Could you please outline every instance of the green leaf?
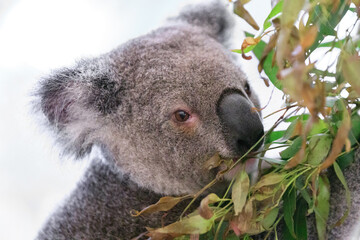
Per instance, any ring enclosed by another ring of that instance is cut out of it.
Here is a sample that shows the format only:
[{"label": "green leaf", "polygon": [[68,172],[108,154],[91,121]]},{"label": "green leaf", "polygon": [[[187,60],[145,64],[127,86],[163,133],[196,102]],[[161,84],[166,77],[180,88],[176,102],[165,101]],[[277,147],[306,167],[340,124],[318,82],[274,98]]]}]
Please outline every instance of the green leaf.
[{"label": "green leaf", "polygon": [[324,121],[325,120],[319,119],[317,123],[314,124],[311,130],[308,135],[311,136],[324,133],[328,131],[329,129],[329,125]]},{"label": "green leaf", "polygon": [[334,41],[322,43],[317,46],[318,48],[321,47],[332,47],[341,48],[345,43],[347,39],[343,39],[339,40],[335,42]]},{"label": "green leaf", "polygon": [[340,168],[343,170],[354,162],[355,156],[355,150],[353,150],[348,153],[343,154],[336,159],[338,160],[336,160]]},{"label": "green leaf", "polygon": [[297,239],[298,240],[306,240],[308,239],[307,234],[307,221],[306,219],[307,205],[306,201],[302,198],[299,198],[299,199],[296,204],[297,207],[294,216],[294,222],[295,232]]},{"label": "green leaf", "polygon": [[334,13],[332,10],[333,5],[329,4],[327,10],[322,4],[316,5],[308,21],[309,22],[314,23],[318,25],[319,32],[315,41],[313,45],[310,47],[308,55],[316,49],[325,36],[330,35],[336,35],[336,31],[334,29],[341,20],[348,10],[350,5],[347,5],[347,0],[340,0],[340,4]]},{"label": "green leaf", "polygon": [[278,173],[272,172],[268,174],[262,176],[258,182],[253,186],[254,190],[259,189],[264,186],[268,186],[273,185],[279,183],[285,179],[286,175],[286,173]]},{"label": "green leaf", "polygon": [[268,229],[272,226],[276,219],[278,215],[279,209],[278,207],[274,208],[265,216],[265,217],[261,222],[263,227],[266,229]]},{"label": "green leaf", "polygon": [[190,217],[185,217],[181,220],[166,226],[162,228],[159,228],[154,230],[150,230],[150,235],[152,232],[154,233],[183,234],[202,234],[208,232],[212,227],[214,223],[214,217],[209,219],[206,219],[196,214],[197,215],[193,215]]},{"label": "green leaf", "polygon": [[279,69],[275,63],[273,66],[273,62],[274,50],[272,50],[268,55],[265,60],[263,66],[264,71],[265,73],[273,84],[274,86],[280,90],[282,90],[283,87],[281,82],[278,80],[277,75]]},{"label": "green leaf", "polygon": [[[221,224],[217,237],[218,240],[225,240],[225,238],[222,238],[222,237],[227,230],[229,226],[229,224],[227,221],[223,221]],[[215,237],[215,231],[208,231],[207,233],[203,234],[200,235],[199,240],[205,240],[214,239]],[[219,227],[220,222],[216,222],[213,228],[215,230],[216,228],[216,231]],[[226,236],[226,240],[227,240],[230,235],[230,234]],[[234,238],[230,238],[228,239],[232,239]],[[238,238],[235,239],[238,240]]]},{"label": "green leaf", "polygon": [[281,12],[283,7],[283,3],[284,1],[282,0],[278,2],[271,11],[270,13],[265,20],[263,24],[263,31],[264,31],[269,28],[272,24],[271,24],[270,20]]},{"label": "green leaf", "polygon": [[283,231],[283,238],[281,239],[291,240],[295,240],[297,239],[293,237],[289,231],[290,230],[286,227],[282,229]]},{"label": "green leaf", "polygon": [[295,181],[295,185],[297,189],[300,193],[303,198],[305,199],[308,204],[310,210],[313,206],[313,202],[312,198],[307,190],[307,188],[304,188],[305,184],[304,176],[299,176]]},{"label": "green leaf", "polygon": [[291,122],[291,123],[285,131],[285,132],[282,138],[278,139],[277,143],[278,142],[284,142],[288,140],[292,137],[294,131],[297,123],[298,123],[299,119],[296,119]]},{"label": "green leaf", "polygon": [[[272,63],[272,62],[274,51],[272,50],[268,55],[265,60],[263,66],[264,71],[270,80],[274,85],[276,87],[280,90],[282,90],[282,86],[281,82],[277,79],[278,68],[275,63],[274,67]],[[267,44],[265,42],[261,40],[255,47],[253,50],[254,55],[256,56],[259,62],[261,58],[265,48]],[[254,35],[247,32],[245,32],[246,37],[254,37]]]},{"label": "green leaf", "polygon": [[329,152],[331,148],[332,141],[333,139],[331,135],[325,134],[320,134],[318,135],[312,136],[309,141],[308,147],[309,151],[307,159],[308,159],[308,163],[312,165],[318,165],[325,159]]},{"label": "green leaf", "polygon": [[299,115],[296,115],[288,118],[283,121],[288,122],[293,122],[293,121],[298,119],[304,121],[308,120],[310,118],[310,114],[303,114]]},{"label": "green leaf", "polygon": [[349,1],[345,0],[340,0],[340,3],[334,14],[331,12],[332,6],[331,4],[327,10],[330,15],[329,16],[327,19],[327,21],[322,21],[322,23],[320,26],[319,31],[325,35],[335,35],[335,33],[336,33],[334,29],[338,24],[349,9],[349,5],[346,3]]},{"label": "green leaf", "polygon": [[232,190],[232,198],[234,206],[235,215],[238,215],[242,210],[246,202],[246,198],[249,190],[250,182],[249,178],[244,168],[237,176],[233,185]]},{"label": "green leaf", "polygon": [[329,201],[330,197],[330,184],[328,179],[325,175],[321,175],[319,178],[318,187],[318,191],[319,191],[318,195],[316,199],[315,212],[316,226],[319,239],[319,240],[323,240],[327,239],[326,236],[326,230],[330,207]]},{"label": "green leaf", "polygon": [[281,130],[279,131],[273,131],[268,135],[267,135],[265,140],[265,144],[271,143],[283,137],[283,136],[285,132],[285,130]]},{"label": "green leaf", "polygon": [[338,178],[343,185],[345,189],[346,201],[347,205],[347,209],[344,214],[338,221],[335,225],[336,226],[338,226],[342,224],[343,222],[347,217],[348,216],[351,205],[351,194],[344,176],[339,166],[336,161],[333,164],[335,172]]},{"label": "green leaf", "polygon": [[295,138],[291,145],[287,148],[281,152],[280,153],[281,158],[285,160],[289,159],[295,155],[301,148],[302,142],[302,137],[298,136],[300,137]]},{"label": "green leaf", "polygon": [[242,49],[236,49],[230,51],[241,54],[243,53],[247,53],[253,50],[256,46],[257,45],[250,45],[250,46],[244,49],[244,51],[240,50]]},{"label": "green leaf", "polygon": [[296,189],[292,187],[291,188],[286,190],[285,194],[283,196],[284,219],[286,225],[291,235],[295,238],[296,238],[295,234],[294,221],[293,217],[296,209]]}]

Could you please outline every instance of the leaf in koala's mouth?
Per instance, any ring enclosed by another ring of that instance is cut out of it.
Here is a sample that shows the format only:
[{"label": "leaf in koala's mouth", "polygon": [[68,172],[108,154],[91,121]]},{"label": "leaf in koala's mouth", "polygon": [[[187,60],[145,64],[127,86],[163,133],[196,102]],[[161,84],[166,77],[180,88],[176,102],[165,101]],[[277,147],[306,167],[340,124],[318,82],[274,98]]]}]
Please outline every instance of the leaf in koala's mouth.
[{"label": "leaf in koala's mouth", "polygon": [[[230,181],[239,171],[239,164],[235,165],[237,166],[232,166],[242,157],[226,158],[221,157],[219,153],[217,152],[208,160],[204,163],[203,168],[210,171],[211,169],[218,168],[218,172],[216,177],[218,180],[223,179],[224,176],[226,178],[225,179]],[[245,161],[245,168],[248,173],[253,171],[254,169],[254,165],[256,165],[256,158],[252,158],[253,155],[254,154],[250,153],[246,156],[251,157]]]},{"label": "leaf in koala's mouth", "polygon": [[219,166],[222,162],[222,160],[218,152],[216,153],[208,160],[204,163],[204,168],[208,170],[210,170]]},{"label": "leaf in koala's mouth", "polygon": [[[238,164],[232,167],[233,164],[236,163],[239,158],[235,158],[228,160],[231,162],[224,166],[219,166],[226,169],[225,170],[221,170],[226,180],[231,181],[238,173],[241,169],[241,167],[239,167],[243,164],[238,163]],[[253,172],[254,170],[254,166],[258,165],[257,164],[257,159],[253,157],[249,158],[244,162],[246,172],[249,173]],[[227,169],[232,168],[229,170]]]},{"label": "leaf in koala's mouth", "polygon": [[[230,167],[233,163],[233,159],[225,159],[220,156],[218,152],[217,152],[208,160],[203,164],[204,169],[210,170],[215,168],[220,167],[220,171],[225,170]],[[221,166],[225,165],[225,168]]]},{"label": "leaf in koala's mouth", "polygon": [[173,197],[167,196],[160,198],[160,200],[156,203],[149,206],[140,211],[134,210],[131,211],[131,215],[134,217],[136,217],[145,214],[150,214],[155,212],[166,211],[170,210],[171,209],[181,201],[187,199],[191,197],[190,195],[185,195],[187,196],[177,197]]}]

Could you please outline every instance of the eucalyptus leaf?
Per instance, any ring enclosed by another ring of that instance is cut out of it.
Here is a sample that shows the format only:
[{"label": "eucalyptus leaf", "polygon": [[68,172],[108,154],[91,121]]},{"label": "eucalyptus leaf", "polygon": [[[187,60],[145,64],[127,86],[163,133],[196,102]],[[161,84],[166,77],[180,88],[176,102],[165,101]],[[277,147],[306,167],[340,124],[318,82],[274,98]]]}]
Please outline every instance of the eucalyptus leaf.
[{"label": "eucalyptus leaf", "polygon": [[207,232],[211,229],[213,224],[214,224],[214,218],[206,219],[202,217],[199,215],[194,215],[190,217],[185,217],[179,221],[176,222],[171,224],[164,227],[149,231],[151,233],[176,234],[202,234]]},{"label": "eucalyptus leaf", "polygon": [[355,158],[355,150],[353,150],[349,152],[341,155],[341,156],[338,157],[336,161],[341,169],[343,170],[347,167],[354,162]]},{"label": "eucalyptus leaf", "polygon": [[279,209],[280,208],[276,207],[272,209],[265,217],[261,222],[262,226],[266,229],[269,229],[274,223],[278,215]]},{"label": "eucalyptus leaf", "polygon": [[280,183],[281,182],[286,178],[286,173],[278,173],[272,172],[270,173],[265,175],[261,177],[259,181],[253,186],[253,189],[259,189],[264,186],[268,186]]},{"label": "eucalyptus leaf", "polygon": [[263,24],[263,31],[264,31],[270,27],[271,25],[271,24],[270,20],[274,17],[278,15],[280,13],[281,13],[283,6],[284,1],[282,0],[280,0],[274,7],[271,11],[269,15],[268,15]]},{"label": "eucalyptus leaf", "polygon": [[235,215],[237,215],[241,212],[245,205],[247,196],[249,190],[250,180],[244,168],[237,176],[233,185],[232,190],[232,198],[234,206]]},{"label": "eucalyptus leaf", "polygon": [[280,139],[284,136],[285,130],[282,130],[278,131],[273,131],[269,134],[266,136],[265,140],[265,144],[271,143],[276,141],[276,140]]},{"label": "eucalyptus leaf", "polygon": [[307,220],[306,215],[307,209],[307,205],[306,201],[302,198],[299,198],[296,204],[297,207],[294,216],[294,220],[296,239],[301,240],[306,240],[308,239],[307,234]]},{"label": "eucalyptus leaf", "polygon": [[325,134],[321,134],[313,136],[312,136],[309,141],[308,147],[309,151],[307,159],[307,162],[312,165],[318,165],[325,159],[329,152],[331,148],[332,141],[333,139],[331,135]]},{"label": "eucalyptus leaf", "polygon": [[303,114],[299,115],[296,115],[288,118],[283,121],[288,122],[293,122],[294,120],[298,120],[298,119],[302,121],[305,121],[309,119],[310,118],[310,114]]},{"label": "eucalyptus leaf", "polygon": [[318,187],[318,194],[316,199],[315,212],[316,226],[319,239],[319,240],[323,240],[327,239],[326,236],[326,230],[330,207],[329,198],[330,200],[330,184],[328,179],[325,175],[321,175],[319,178]]},{"label": "eucalyptus leaf", "polygon": [[305,185],[304,180],[302,175],[295,180],[295,185],[297,189],[300,193],[301,195],[308,204],[308,207],[311,212],[314,204],[314,202],[312,198],[309,193],[307,188],[305,188]]},{"label": "eucalyptus leaf", "polygon": [[283,196],[284,219],[286,225],[291,235],[295,238],[296,238],[295,234],[294,221],[293,216],[295,212],[296,208],[296,189],[292,187],[288,189],[287,189]]},{"label": "eucalyptus leaf", "polygon": [[281,152],[280,153],[281,158],[285,160],[288,159],[296,155],[295,154],[301,149],[302,143],[302,137],[298,136],[300,137],[295,138],[291,145],[287,148]]},{"label": "eucalyptus leaf", "polygon": [[294,120],[293,120],[286,130],[285,131],[282,138],[278,139],[277,143],[278,142],[284,142],[290,139],[292,136],[296,126],[300,120],[298,118]]},{"label": "eucalyptus leaf", "polygon": [[324,120],[320,119],[319,118],[318,122],[313,124],[312,128],[309,133],[308,135],[311,136],[324,133],[328,131],[329,130],[329,126]]},{"label": "eucalyptus leaf", "polygon": [[[265,73],[273,84],[274,84],[274,86],[280,90],[282,90],[282,86],[281,82],[277,79],[278,68],[275,63],[275,65],[274,66],[272,61],[274,52],[275,51],[271,51],[266,58],[263,65],[263,69]],[[262,57],[262,55],[267,44],[263,41],[262,40],[254,47],[253,52],[256,57],[259,61]],[[254,37],[254,35],[249,33],[245,32],[246,37]]]},{"label": "eucalyptus leaf", "polygon": [[351,116],[351,126],[352,126],[351,130],[349,134],[349,139],[351,143],[352,146],[360,142],[360,116],[356,113]]}]

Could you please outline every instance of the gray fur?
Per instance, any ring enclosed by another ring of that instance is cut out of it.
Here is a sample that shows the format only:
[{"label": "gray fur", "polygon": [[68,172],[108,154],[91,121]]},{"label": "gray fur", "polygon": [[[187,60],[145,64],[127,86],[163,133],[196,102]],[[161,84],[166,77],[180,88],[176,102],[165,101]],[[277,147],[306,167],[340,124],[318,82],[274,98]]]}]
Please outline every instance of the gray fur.
[{"label": "gray fur", "polygon": [[[222,120],[232,116],[218,116],[219,101],[226,91],[236,91],[240,98],[239,104],[246,103],[241,109],[243,115],[239,124],[248,123],[247,116],[259,123],[240,133],[241,142],[251,144],[262,130],[259,113],[250,111],[252,106],[260,107],[255,93],[245,93],[244,87],[247,83],[245,75],[233,61],[232,54],[224,46],[226,35],[232,24],[230,15],[222,4],[216,2],[211,4],[187,8],[176,18],[172,18],[165,26],[145,35],[127,42],[116,49],[95,59],[82,60],[75,67],[60,69],[41,81],[38,92],[39,100],[38,106],[47,118],[49,125],[57,134],[58,140],[64,147],[64,152],[80,158],[89,153],[94,145],[100,146],[105,156],[105,162],[95,160],[73,193],[66,201],[50,218],[38,235],[38,239],[129,239],[145,231],[146,226],[160,226],[159,215],[134,218],[128,213],[132,209],[140,209],[155,202],[163,195],[179,195],[196,193],[216,176],[217,170],[207,171],[203,166],[205,161],[218,152],[225,158],[235,158],[247,151],[247,146],[234,148],[227,143],[227,134],[231,129],[224,131]],[[185,110],[191,114],[191,120],[184,125],[173,120],[173,114],[178,109]],[[211,190],[217,192],[222,191],[224,183],[220,183]],[[178,217],[177,211],[173,210],[173,215]],[[257,131],[253,138],[252,130]]]}]

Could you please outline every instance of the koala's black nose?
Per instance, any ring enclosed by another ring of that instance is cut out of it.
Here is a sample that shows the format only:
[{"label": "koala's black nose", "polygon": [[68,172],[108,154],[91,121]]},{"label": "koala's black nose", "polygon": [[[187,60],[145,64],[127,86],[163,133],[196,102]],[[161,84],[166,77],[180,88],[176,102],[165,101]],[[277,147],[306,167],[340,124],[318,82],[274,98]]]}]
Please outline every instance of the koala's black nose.
[{"label": "koala's black nose", "polygon": [[[223,94],[218,103],[217,109],[217,113],[220,119],[227,144],[238,154],[243,154],[257,142],[263,136],[264,132],[262,123],[259,114],[251,109],[253,107],[249,100],[244,97],[241,93],[236,92],[232,92]],[[258,148],[262,145],[261,141],[254,149],[254,150]]]}]

